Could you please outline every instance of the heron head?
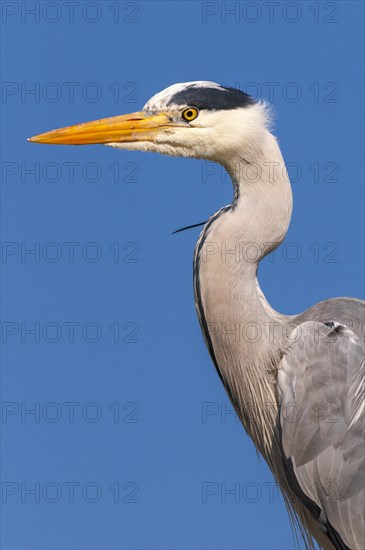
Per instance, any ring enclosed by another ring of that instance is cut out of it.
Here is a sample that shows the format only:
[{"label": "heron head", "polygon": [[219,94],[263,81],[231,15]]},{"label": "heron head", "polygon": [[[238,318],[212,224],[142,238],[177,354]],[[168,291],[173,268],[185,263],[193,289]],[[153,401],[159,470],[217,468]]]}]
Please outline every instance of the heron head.
[{"label": "heron head", "polygon": [[205,81],[198,81],[173,85],[153,96],[139,112],[107,118],[58,129],[29,138],[29,141],[41,143],[78,145],[89,144],[104,144],[120,149],[148,151],[175,156],[202,158],[220,162],[234,154],[236,149],[256,147],[266,123],[266,109],[264,104],[253,100],[250,96],[240,90]]}]

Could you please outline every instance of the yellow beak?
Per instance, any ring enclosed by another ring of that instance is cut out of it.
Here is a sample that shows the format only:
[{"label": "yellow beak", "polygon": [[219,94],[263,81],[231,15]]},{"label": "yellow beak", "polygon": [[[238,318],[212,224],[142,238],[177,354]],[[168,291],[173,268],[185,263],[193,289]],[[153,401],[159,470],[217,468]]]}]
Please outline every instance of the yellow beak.
[{"label": "yellow beak", "polygon": [[153,141],[153,136],[160,130],[173,125],[170,117],[164,113],[153,114],[152,116],[142,112],[131,113],[131,114],[112,117],[66,127],[58,129],[37,135],[27,139],[32,142],[51,144],[81,145],[88,144],[100,144],[120,142]]}]

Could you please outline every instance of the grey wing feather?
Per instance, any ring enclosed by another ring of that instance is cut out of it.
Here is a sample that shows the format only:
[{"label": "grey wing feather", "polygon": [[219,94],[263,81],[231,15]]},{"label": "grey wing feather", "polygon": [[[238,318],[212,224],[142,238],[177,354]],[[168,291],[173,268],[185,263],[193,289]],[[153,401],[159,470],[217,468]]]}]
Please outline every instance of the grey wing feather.
[{"label": "grey wing feather", "polygon": [[342,543],[335,543],[330,533],[334,529],[347,547],[353,550],[365,548],[364,501],[365,496],[364,483],[365,479],[364,456],[364,406],[365,376],[364,341],[352,329],[335,322],[327,325],[316,321],[307,321],[300,324],[291,336],[292,346],[288,353],[283,357],[278,375],[278,390],[283,451],[286,459],[291,460],[296,480],[304,494],[321,509],[320,522],[336,548],[343,548]]}]

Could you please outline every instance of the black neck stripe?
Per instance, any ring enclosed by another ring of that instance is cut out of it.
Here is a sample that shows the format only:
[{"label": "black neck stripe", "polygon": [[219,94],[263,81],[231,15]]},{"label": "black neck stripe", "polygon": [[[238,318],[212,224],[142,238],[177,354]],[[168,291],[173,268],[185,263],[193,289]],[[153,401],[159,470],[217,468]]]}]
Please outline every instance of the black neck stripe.
[{"label": "black neck stripe", "polygon": [[231,210],[232,206],[228,205],[216,212],[209,220],[204,228],[196,247],[194,255],[193,272],[194,283],[196,303],[200,323],[212,361],[223,384],[228,396],[236,410],[237,411],[241,410],[227,382],[224,378],[219,368],[218,362],[215,355],[213,344],[211,339],[208,325],[206,319],[202,300],[200,284],[200,273],[201,251],[206,239],[212,224],[222,215]]}]

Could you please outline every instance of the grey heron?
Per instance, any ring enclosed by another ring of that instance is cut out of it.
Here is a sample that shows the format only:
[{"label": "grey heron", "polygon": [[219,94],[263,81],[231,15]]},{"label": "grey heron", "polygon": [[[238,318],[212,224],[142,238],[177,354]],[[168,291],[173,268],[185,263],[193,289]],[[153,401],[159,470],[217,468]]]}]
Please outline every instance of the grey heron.
[{"label": "grey heron", "polygon": [[[81,144],[102,143],[121,149],[149,151],[170,155],[208,159],[221,164],[231,176],[234,191],[232,203],[213,214],[205,224],[197,242],[194,255],[194,288],[196,309],[207,346],[217,371],[245,429],[268,464],[282,491],[292,524],[299,529],[307,548],[313,548],[314,539],[326,550],[364,549],[364,413],[365,345],[364,302],[358,299],[338,298],[320,302],[299,315],[283,315],[271,307],[258,284],[257,271],[260,260],[284,240],[292,213],[292,193],[283,158],[276,139],[269,130],[269,110],[264,102],[254,100],[244,92],[207,81],[198,81],[173,85],[152,97],[141,111],[59,129],[29,138],[32,142],[56,144]],[[237,338],[231,327],[260,327],[260,338]]]}]

